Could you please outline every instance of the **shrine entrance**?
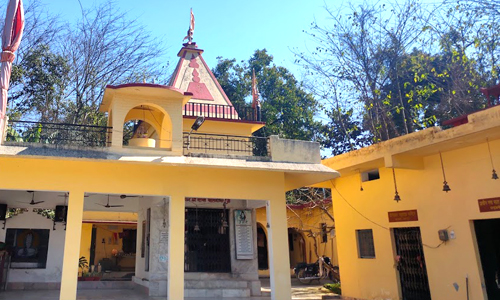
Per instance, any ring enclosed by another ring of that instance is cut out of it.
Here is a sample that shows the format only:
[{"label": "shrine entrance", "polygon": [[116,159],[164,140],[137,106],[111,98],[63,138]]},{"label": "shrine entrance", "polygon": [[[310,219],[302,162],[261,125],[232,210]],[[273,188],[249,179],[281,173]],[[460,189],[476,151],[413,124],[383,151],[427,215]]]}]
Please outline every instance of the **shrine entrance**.
[{"label": "shrine entrance", "polygon": [[190,208],[186,208],[185,226],[186,230],[185,247],[185,272],[231,273],[230,245],[228,219],[228,210],[220,209]]}]

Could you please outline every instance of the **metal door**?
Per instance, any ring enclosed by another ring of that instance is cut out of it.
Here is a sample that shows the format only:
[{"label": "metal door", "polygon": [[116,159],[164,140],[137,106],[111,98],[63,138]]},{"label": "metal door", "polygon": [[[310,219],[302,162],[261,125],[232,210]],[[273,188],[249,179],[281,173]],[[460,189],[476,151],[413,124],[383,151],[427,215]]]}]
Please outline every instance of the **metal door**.
[{"label": "metal door", "polygon": [[231,272],[230,255],[229,228],[226,226],[228,218],[228,211],[221,209],[205,209],[187,208],[185,222],[186,237],[185,244],[185,272]]},{"label": "metal door", "polygon": [[430,300],[431,298],[426,267],[421,238],[420,229],[417,227],[411,227],[407,228],[395,228],[393,229],[397,255],[396,260],[399,273],[402,296],[402,300]]}]

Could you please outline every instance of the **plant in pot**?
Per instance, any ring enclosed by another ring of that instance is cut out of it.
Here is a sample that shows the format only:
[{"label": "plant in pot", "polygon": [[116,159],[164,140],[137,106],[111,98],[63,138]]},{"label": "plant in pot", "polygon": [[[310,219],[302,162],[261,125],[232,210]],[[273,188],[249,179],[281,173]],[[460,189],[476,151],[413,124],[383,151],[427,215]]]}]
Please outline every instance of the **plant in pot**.
[{"label": "plant in pot", "polygon": [[86,273],[85,270],[86,269],[88,268],[88,263],[87,259],[83,256],[79,258],[79,269],[81,269],[81,276],[78,277],[78,281],[83,281]]}]

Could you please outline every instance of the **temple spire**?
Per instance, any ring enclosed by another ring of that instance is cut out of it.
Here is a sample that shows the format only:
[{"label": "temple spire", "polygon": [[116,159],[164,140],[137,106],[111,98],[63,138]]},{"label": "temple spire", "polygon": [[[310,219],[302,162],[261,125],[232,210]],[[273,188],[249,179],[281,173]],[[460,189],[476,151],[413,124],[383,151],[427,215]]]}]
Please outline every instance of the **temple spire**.
[{"label": "temple spire", "polygon": [[192,8],[191,7],[190,16],[190,23],[189,28],[187,32],[187,36],[182,40],[188,40],[188,44],[191,44],[193,39],[194,30],[195,26],[195,19]]}]

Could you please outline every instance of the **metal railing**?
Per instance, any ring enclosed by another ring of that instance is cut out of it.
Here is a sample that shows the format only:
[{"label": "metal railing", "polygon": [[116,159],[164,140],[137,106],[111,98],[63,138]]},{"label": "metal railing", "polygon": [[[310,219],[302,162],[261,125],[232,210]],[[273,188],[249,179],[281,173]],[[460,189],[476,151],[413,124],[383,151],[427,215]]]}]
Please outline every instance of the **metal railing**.
[{"label": "metal railing", "polygon": [[185,154],[194,153],[219,154],[230,155],[255,156],[270,156],[269,143],[269,139],[266,137],[219,135],[210,134],[194,133],[184,132],[183,137],[183,146]]},{"label": "metal railing", "polygon": [[183,116],[191,116],[195,117],[202,116],[208,118],[213,118],[233,120],[257,121],[259,122],[262,120],[261,115],[261,111],[260,107],[255,109],[251,107],[246,107],[223,105],[215,104],[197,103],[189,102],[184,106],[183,111]]},{"label": "metal railing", "polygon": [[81,125],[62,123],[38,122],[14,120],[9,120],[7,128],[6,142],[33,143],[37,143],[59,145],[66,145],[92,147],[102,147],[109,146],[110,142],[107,138],[112,131],[112,127],[88,125]]}]

